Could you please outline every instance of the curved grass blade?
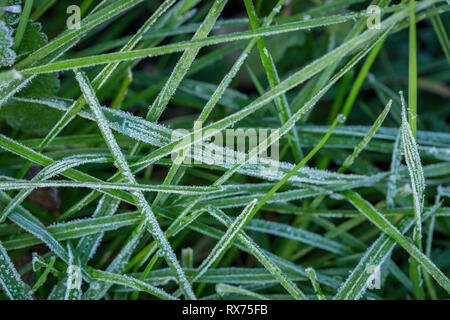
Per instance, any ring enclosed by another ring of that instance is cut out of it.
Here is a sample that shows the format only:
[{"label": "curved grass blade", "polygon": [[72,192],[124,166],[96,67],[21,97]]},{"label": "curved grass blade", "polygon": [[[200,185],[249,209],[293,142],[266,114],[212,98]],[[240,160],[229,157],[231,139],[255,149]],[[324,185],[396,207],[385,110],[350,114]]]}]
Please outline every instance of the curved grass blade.
[{"label": "curved grass blade", "polygon": [[107,282],[113,284],[117,284],[125,286],[133,289],[143,291],[148,293],[154,296],[164,300],[175,300],[177,299],[173,296],[158,288],[148,284],[144,282],[129,276],[116,274],[108,272],[93,269],[89,271],[93,278],[100,281]]},{"label": "curved grass blade", "polygon": [[316,294],[318,298],[318,300],[326,300],[326,299],[325,295],[324,295],[319,283],[317,282],[317,278],[315,270],[312,268],[307,268],[305,270],[309,277],[314,289]]},{"label": "curved grass blade", "polygon": [[[69,169],[83,164],[95,162],[102,162],[107,161],[107,159],[98,155],[87,155],[83,156],[75,156],[69,157],[53,163],[39,172],[31,181],[39,183],[39,181],[48,179],[61,173]],[[30,189],[28,190],[21,190],[13,199],[3,210],[0,215],[0,223],[4,222],[7,217],[14,209],[18,205],[34,190]]]},{"label": "curved grass blade", "polygon": [[238,287],[223,283],[220,283],[216,285],[216,291],[219,296],[224,296],[228,294],[234,294],[251,297],[260,300],[269,300],[269,298],[265,297],[265,296],[249,290],[239,287]]}]

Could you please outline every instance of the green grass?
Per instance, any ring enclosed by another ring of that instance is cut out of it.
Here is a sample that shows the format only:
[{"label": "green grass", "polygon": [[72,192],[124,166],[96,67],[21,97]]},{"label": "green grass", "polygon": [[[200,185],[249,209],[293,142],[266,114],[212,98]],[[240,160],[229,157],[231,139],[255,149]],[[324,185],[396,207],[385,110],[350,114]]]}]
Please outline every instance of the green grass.
[{"label": "green grass", "polygon": [[[448,17],[450,5],[442,0],[398,1],[377,0],[295,1],[104,0],[80,2],[81,19],[80,29],[66,29],[68,0],[2,0],[0,6],[21,5],[21,14],[0,10],[0,287],[0,299],[257,299],[339,300],[346,299],[448,299],[450,291],[450,219],[450,134]],[[253,146],[248,137],[245,151],[230,145],[219,149],[214,143],[230,129],[256,130],[260,137]],[[367,29],[368,5],[380,6],[380,29]],[[82,286],[74,289],[66,284],[73,265],[81,270]],[[373,267],[380,267],[380,288],[368,288]],[[269,147],[279,149],[279,159],[258,161]],[[192,149],[194,153],[190,162],[175,161],[186,159]],[[220,151],[226,153],[228,162],[223,162]]]}]

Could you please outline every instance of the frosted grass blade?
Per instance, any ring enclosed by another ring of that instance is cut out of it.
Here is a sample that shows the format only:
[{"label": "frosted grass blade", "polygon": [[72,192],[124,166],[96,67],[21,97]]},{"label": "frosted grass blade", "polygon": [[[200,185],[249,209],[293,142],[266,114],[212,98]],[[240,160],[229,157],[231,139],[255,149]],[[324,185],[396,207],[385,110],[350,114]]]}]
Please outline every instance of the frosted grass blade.
[{"label": "frosted grass blade", "polygon": [[13,300],[33,300],[25,285],[22,281],[17,271],[11,261],[8,255],[1,242],[0,243],[0,282],[1,286],[6,293],[9,298]]},{"label": "frosted grass blade", "polygon": [[101,281],[116,284],[122,285],[137,290],[144,291],[154,296],[164,300],[176,300],[176,298],[162,290],[132,277],[125,275],[121,275],[103,271],[97,270],[91,270],[89,271],[93,278]]},{"label": "frosted grass blade", "polygon": [[420,251],[417,247],[404,237],[400,231],[394,226],[369,203],[366,201],[358,194],[353,191],[348,191],[343,193],[350,202],[364,215],[381,230],[391,237],[410,254],[413,258],[417,260],[420,264],[446,291],[450,293],[450,280],[436,266],[433,262]]},{"label": "frosted grass blade", "polygon": [[[415,138],[415,129],[412,122],[412,116],[415,120],[416,114],[411,115],[411,112],[417,112],[413,109],[409,109],[409,122],[408,122],[404,100],[402,93],[401,92],[402,110],[402,119],[401,132],[403,151],[408,168],[411,180],[415,219],[415,226],[413,232],[414,245],[422,251],[422,215],[424,199],[425,181],[423,170]],[[424,294],[423,289],[420,284],[421,280],[421,272],[419,264],[415,259],[411,258],[410,269],[410,277],[412,281],[415,294],[417,298],[424,299]],[[414,98],[411,98],[409,102],[414,103]],[[414,1],[411,1],[411,6],[414,7]]]},{"label": "frosted grass blade", "polygon": [[[164,256],[167,262],[177,276],[180,287],[187,298],[195,300],[195,296],[190,285],[185,276],[174,253],[148,203],[143,194],[138,191],[132,191],[132,195],[137,207],[142,214],[145,222],[150,232],[154,237]],[[76,77],[82,91],[92,111],[95,116],[99,127],[118,168],[120,173],[131,183],[137,183],[112,133],[111,129],[107,126],[107,122],[99,107],[99,103],[87,78],[84,74],[77,72]]]}]

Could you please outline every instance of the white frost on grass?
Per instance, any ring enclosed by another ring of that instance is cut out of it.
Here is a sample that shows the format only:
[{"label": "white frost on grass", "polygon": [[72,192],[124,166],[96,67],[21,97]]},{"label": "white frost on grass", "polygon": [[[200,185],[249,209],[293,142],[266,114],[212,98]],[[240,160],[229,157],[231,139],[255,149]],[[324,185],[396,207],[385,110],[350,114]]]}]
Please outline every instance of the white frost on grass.
[{"label": "white frost on grass", "polygon": [[[142,192],[138,191],[132,191],[131,193],[139,210],[142,214],[146,222],[150,232],[155,239],[168,264],[173,270],[177,277],[181,289],[187,298],[191,299],[195,299],[195,295],[177,259],[173,250]],[[114,159],[119,171],[128,182],[133,184],[137,184],[133,174],[130,169],[122,152],[116,141],[105,117],[101,111],[100,105],[94,92],[88,81],[87,77],[82,73],[76,71],[76,78],[85,97],[97,121],[98,125]]]}]

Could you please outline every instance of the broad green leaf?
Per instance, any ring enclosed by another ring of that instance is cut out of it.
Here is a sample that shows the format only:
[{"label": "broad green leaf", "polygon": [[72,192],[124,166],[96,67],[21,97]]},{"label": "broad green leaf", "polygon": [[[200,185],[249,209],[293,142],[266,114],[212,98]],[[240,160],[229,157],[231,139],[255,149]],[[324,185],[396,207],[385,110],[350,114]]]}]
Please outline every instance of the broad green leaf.
[{"label": "broad green leaf", "polygon": [[[56,123],[61,116],[61,112],[51,112],[46,108],[39,104],[27,103],[16,101],[8,101],[5,105],[1,107],[1,111],[9,125],[12,127],[34,135],[43,135],[49,131]],[[59,88],[59,81],[57,73],[40,75],[33,79],[17,96],[28,98],[46,98],[54,96],[57,92]],[[19,57],[35,50],[46,44],[48,40],[45,34],[40,31],[41,27],[39,23],[28,23],[25,32],[24,37],[17,53]]]}]

